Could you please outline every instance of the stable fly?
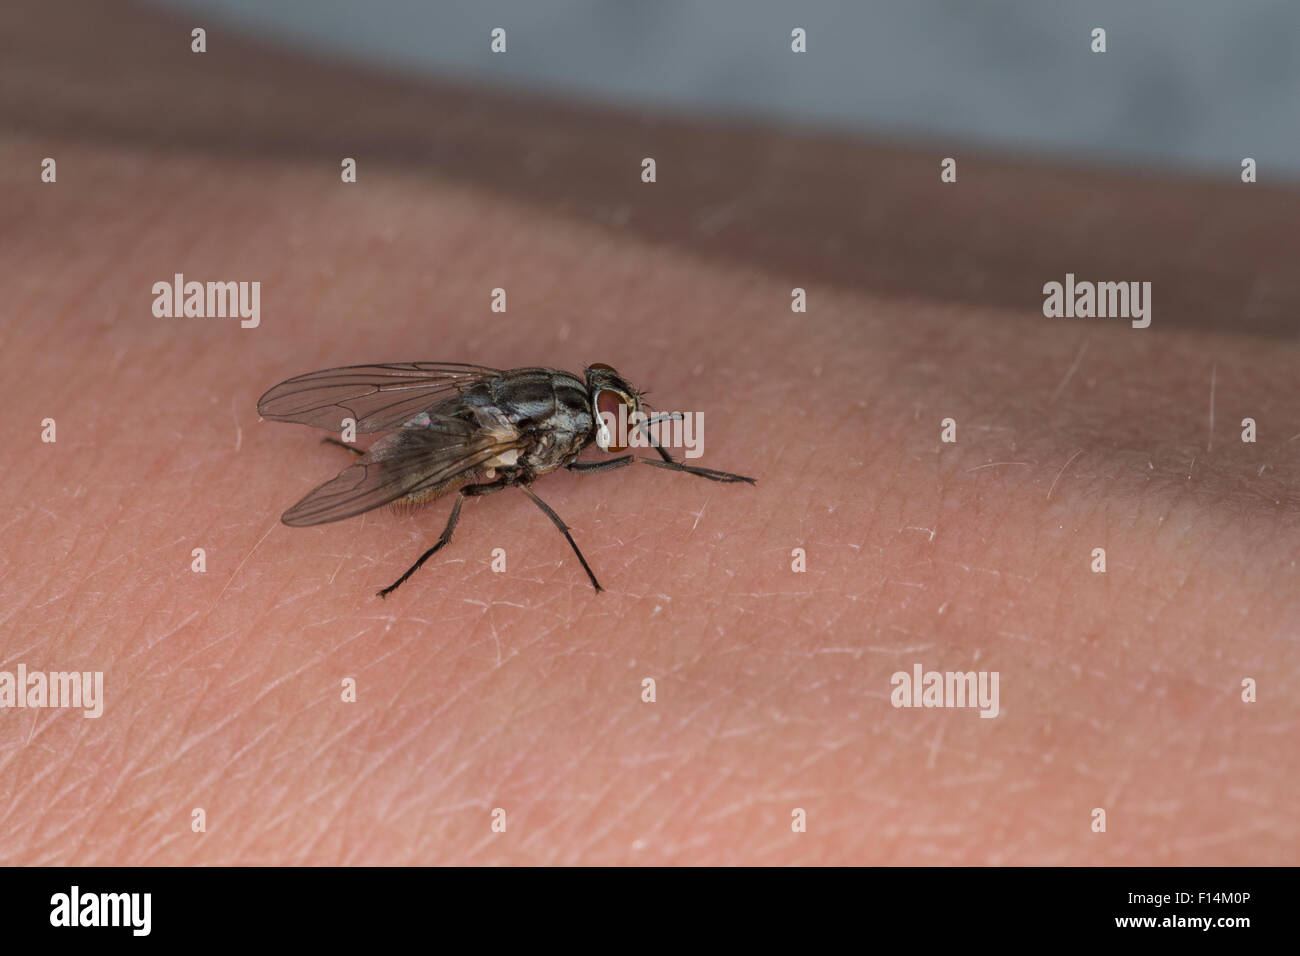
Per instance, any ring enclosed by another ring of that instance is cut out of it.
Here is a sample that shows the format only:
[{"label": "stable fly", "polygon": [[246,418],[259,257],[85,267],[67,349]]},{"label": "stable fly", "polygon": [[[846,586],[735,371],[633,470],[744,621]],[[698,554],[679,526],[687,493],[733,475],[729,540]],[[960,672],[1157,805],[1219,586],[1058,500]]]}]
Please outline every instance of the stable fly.
[{"label": "stable fly", "polygon": [[[323,439],[359,456],[357,461],[283,513],[282,522],[295,527],[316,525],[352,517],[390,503],[419,505],[456,491],[457,496],[442,535],[399,579],[377,593],[385,598],[451,540],[464,500],[516,486],[540,508],[566,538],[597,592],[603,590],[563,521],[530,487],[539,476],[561,468],[589,474],[639,463],[720,481],[755,483],[753,478],[679,463],[643,429],[680,415],[646,416],[643,395],[607,364],[592,364],[581,377],[565,371],[536,367],[503,370],[458,363],[393,363],[336,368],[296,376],[267,391],[257,403],[262,418],[338,430],[351,418],[358,433],[389,432],[364,450],[331,438]],[[660,455],[657,459],[628,454],[596,461],[578,462],[579,454],[591,444],[608,453],[624,452],[632,444],[632,428]]]}]

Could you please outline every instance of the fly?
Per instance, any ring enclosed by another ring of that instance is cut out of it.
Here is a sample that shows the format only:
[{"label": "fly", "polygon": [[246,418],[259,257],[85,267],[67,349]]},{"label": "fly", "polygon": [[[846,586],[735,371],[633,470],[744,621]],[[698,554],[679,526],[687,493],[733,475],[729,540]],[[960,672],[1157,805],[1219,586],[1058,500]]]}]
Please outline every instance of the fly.
[{"label": "fly", "polygon": [[[404,574],[377,594],[385,598],[451,540],[464,500],[516,486],[538,506],[566,538],[597,592],[603,590],[563,520],[530,488],[538,477],[561,468],[581,473],[601,472],[640,463],[727,483],[756,483],[754,478],[679,463],[643,429],[678,415],[645,416],[641,393],[607,364],[592,364],[582,377],[555,369],[535,367],[503,370],[458,363],[393,363],[336,368],[296,376],[267,391],[257,403],[262,418],[336,430],[351,418],[358,433],[389,432],[362,450],[333,438],[323,439],[359,456],[357,461],[283,513],[282,523],[298,528],[350,518],[390,503],[418,505],[454,492],[458,493],[442,535]],[[659,459],[626,454],[597,461],[578,462],[579,454],[591,444],[608,453],[626,452],[633,428],[658,452]]]}]

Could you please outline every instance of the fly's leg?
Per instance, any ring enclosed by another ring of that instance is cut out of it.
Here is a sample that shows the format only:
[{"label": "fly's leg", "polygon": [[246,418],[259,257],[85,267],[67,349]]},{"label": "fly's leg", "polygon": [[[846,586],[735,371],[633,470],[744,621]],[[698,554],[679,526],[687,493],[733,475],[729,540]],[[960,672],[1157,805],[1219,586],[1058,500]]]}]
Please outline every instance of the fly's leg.
[{"label": "fly's leg", "polygon": [[677,420],[683,418],[679,412],[660,416],[641,422],[638,426],[638,430],[656,451],[665,462],[675,462],[671,456],[663,447],[648,431],[648,425],[664,421]]},{"label": "fly's leg", "polygon": [[379,597],[384,598],[402,584],[432,556],[449,543],[458,522],[461,508],[465,498],[488,494],[508,486],[508,482],[498,478],[496,482],[471,485],[465,487],[459,492],[447,523],[438,541],[420,556],[416,562],[393,584],[377,592]]},{"label": "fly's leg", "polygon": [[669,459],[665,461],[657,461],[652,459],[639,457],[634,460],[644,464],[669,470],[680,471],[724,483],[746,482],[752,485],[757,482],[754,478],[701,467],[691,466]]},{"label": "fly's leg", "polygon": [[674,460],[666,449],[651,437],[647,433],[646,437],[664,462],[674,463]]},{"label": "fly's leg", "polygon": [[588,462],[573,462],[568,465],[567,469],[580,473],[592,473],[621,468],[637,462],[656,467],[692,474],[723,483],[745,482],[755,485],[756,479],[745,476],[689,465],[672,460],[661,447],[659,449],[665,460],[661,461],[629,455],[604,461]]},{"label": "fly's leg", "polygon": [[358,456],[364,455],[365,451],[354,446],[333,438],[326,437],[322,439],[322,444],[331,444],[342,448]]},{"label": "fly's leg", "polygon": [[437,543],[422,554],[417,560],[402,576],[389,586],[377,592],[379,597],[384,598],[402,584],[434,554],[449,543],[459,518],[461,507],[465,498],[465,494],[462,490],[458,495],[446,525]]},{"label": "fly's leg", "polygon": [[567,465],[567,469],[578,473],[592,473],[616,469],[632,464],[633,455],[625,455],[617,458],[602,461],[586,462],[575,461]]},{"label": "fly's leg", "polygon": [[[570,534],[569,529],[562,519],[525,484],[517,485],[552,521],[568,541],[595,589],[597,593],[603,590],[581,552],[578,546]],[[619,467],[613,461],[609,463],[597,463]]]}]

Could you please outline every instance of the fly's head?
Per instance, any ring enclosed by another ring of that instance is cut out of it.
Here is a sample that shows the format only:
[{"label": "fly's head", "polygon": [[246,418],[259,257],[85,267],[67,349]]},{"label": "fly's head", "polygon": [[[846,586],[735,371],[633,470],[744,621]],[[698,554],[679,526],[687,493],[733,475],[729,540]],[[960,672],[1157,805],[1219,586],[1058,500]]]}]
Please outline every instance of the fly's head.
[{"label": "fly's head", "polygon": [[603,450],[609,452],[620,452],[628,448],[628,431],[637,425],[645,415],[641,409],[641,393],[634,388],[611,366],[601,363],[595,363],[585,369],[585,377],[595,417],[596,443]]}]

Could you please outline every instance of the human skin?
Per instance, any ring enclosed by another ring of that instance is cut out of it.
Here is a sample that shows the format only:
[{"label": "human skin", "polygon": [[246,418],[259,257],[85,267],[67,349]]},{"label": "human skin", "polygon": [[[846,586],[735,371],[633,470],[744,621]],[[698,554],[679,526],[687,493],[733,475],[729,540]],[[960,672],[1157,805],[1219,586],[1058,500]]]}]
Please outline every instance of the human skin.
[{"label": "human skin", "polygon": [[[0,710],[0,862],[11,864],[1283,864],[1296,862],[1300,408],[1294,322],[1300,291],[1285,264],[1300,238],[1300,200],[1284,189],[1170,181],[976,158],[942,186],[937,152],[544,105],[342,69],[224,36],[200,69],[187,51],[188,26],[142,11],[111,17],[83,8],[90,47],[18,3],[33,38],[2,69],[4,220],[0,224],[5,545],[0,555],[0,669],[104,671],[103,717],[53,710]],[[285,377],[341,364],[412,360],[618,368],[660,408],[704,411],[706,466],[757,476],[754,488],[647,469],[546,476],[535,489],[567,522],[607,592],[595,595],[562,536],[516,491],[466,502],[454,541],[386,601],[375,596],[438,537],[451,502],[301,530],[281,526],[278,514],[349,462],[314,429],[257,420],[257,396]],[[1083,278],[1153,280],[1153,324],[1043,318],[1041,285],[1069,271]],[[261,322],[152,316],[152,285],[179,272],[191,279],[261,281]],[[997,670],[1001,713],[891,707],[892,673]],[[22,79],[39,59],[48,82],[38,109]],[[640,156],[660,156],[659,183],[640,183]],[[358,183],[339,182],[341,157],[358,158]],[[58,159],[57,184],[38,182],[44,156]],[[508,313],[489,311],[495,287],[508,290]],[[790,311],[794,286],[808,290],[808,312]],[[1257,420],[1258,442],[1241,442],[1242,418]],[[116,77],[114,98],[94,91],[99,75]],[[57,420],[57,442],[40,441],[44,418]],[[943,419],[956,420],[956,443],[939,440]]]}]

